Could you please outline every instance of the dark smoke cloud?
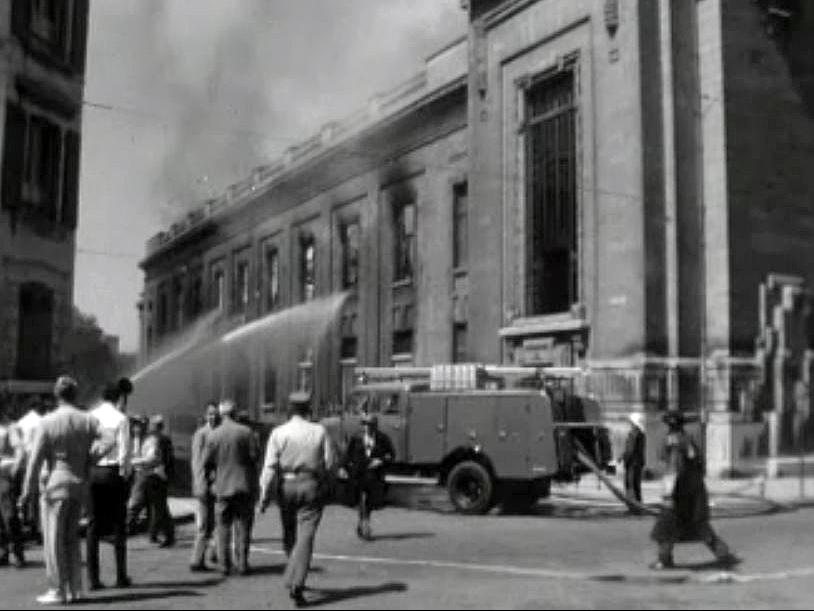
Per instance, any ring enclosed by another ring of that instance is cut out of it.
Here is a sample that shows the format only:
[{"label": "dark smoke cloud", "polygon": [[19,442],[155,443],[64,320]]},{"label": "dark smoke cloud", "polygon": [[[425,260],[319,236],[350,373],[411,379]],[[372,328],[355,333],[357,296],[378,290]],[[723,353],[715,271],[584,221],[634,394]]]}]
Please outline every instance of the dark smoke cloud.
[{"label": "dark smoke cloud", "polygon": [[393,86],[420,68],[422,58],[462,31],[464,19],[458,0],[240,0],[196,0],[192,3],[173,0],[141,0],[127,18],[145,33],[134,73],[157,94],[154,101],[168,110],[165,129],[168,146],[161,153],[160,171],[152,186],[163,222],[205,199],[218,194],[230,183],[246,176],[253,167],[266,163],[288,146],[309,136],[322,123],[352,111],[375,91]]}]

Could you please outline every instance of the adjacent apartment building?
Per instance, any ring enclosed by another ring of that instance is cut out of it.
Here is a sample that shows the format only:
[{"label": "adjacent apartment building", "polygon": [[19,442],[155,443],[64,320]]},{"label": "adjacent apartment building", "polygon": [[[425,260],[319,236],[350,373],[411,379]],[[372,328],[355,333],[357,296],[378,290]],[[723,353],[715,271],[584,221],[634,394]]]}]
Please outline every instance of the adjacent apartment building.
[{"label": "adjacent apartment building", "polygon": [[6,0],[0,3],[0,30],[2,34],[0,81],[0,124],[2,131],[0,190],[0,392],[9,393],[17,403],[27,395],[50,392],[58,363],[60,339],[70,326],[72,300],[80,157],[81,123],[89,0]]},{"label": "adjacent apartment building", "polygon": [[731,470],[806,442],[809,430],[812,328],[809,290],[814,274],[814,11],[804,2],[717,0],[470,0],[468,36],[428,59],[425,71],[346,120],[334,123],[150,241],[142,264],[146,277],[141,313],[143,357],[206,310],[219,307],[227,327],[334,291],[351,293],[328,342],[317,350],[290,355],[290,366],[272,370],[250,355],[201,390],[200,396],[235,394],[261,418],[264,405],[278,406],[287,389],[308,384],[320,405],[342,401],[353,366],[470,362],[581,366],[587,371],[582,390],[600,399],[611,422],[632,411],[644,411],[656,439],[662,410],[681,409],[700,414],[712,470]]}]

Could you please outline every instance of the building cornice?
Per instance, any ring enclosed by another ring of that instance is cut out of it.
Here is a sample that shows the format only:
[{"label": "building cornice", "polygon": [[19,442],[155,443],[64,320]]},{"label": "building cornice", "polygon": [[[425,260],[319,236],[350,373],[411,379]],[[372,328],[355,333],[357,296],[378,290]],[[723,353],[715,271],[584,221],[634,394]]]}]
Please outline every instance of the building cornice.
[{"label": "building cornice", "polygon": [[356,141],[371,136],[433,103],[466,89],[467,71],[466,39],[462,38],[431,56],[427,61],[427,69],[389,91],[373,97],[365,108],[340,121],[328,123],[314,136],[286,150],[282,157],[268,165],[256,168],[249,177],[230,186],[222,196],[210,200],[172,225],[169,231],[162,231],[148,240],[146,256],[140,264],[142,268],[184,238],[200,222],[229,217],[281,184],[290,180]]}]

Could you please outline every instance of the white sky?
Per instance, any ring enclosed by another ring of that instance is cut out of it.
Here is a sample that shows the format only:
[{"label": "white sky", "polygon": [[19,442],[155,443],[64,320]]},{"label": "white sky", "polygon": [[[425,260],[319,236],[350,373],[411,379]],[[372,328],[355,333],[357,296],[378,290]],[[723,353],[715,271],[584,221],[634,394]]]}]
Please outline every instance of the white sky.
[{"label": "white sky", "polygon": [[138,348],[138,318],[135,306],[144,281],[138,265],[146,240],[198,201],[220,193],[228,184],[244,177],[252,167],[269,161],[286,147],[313,134],[322,123],[345,115],[362,106],[370,95],[398,84],[420,70],[427,55],[465,32],[466,16],[458,0],[94,0],[91,4],[83,129],[83,148],[74,301],[81,310],[95,315],[106,332],[120,336],[123,351]]}]

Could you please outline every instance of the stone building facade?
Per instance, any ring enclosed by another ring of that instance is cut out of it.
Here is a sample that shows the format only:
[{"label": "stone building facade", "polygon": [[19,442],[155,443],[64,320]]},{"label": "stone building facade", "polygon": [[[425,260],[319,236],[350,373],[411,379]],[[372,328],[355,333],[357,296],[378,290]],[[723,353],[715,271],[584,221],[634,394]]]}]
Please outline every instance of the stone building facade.
[{"label": "stone building facade", "polygon": [[40,1],[8,0],[0,2],[0,36],[3,40],[0,79],[0,125],[2,129],[2,170],[0,189],[0,391],[8,391],[15,395],[49,391],[58,364],[60,339],[71,323],[76,224],[77,220],[81,123],[89,0]]},{"label": "stone building facade", "polygon": [[[302,301],[302,273],[315,274],[316,293],[343,289],[343,245],[358,240],[357,285],[337,329],[333,352],[314,355],[314,388],[327,397],[341,399],[342,364],[428,364],[458,360],[491,363],[574,365],[587,369],[583,391],[598,397],[612,423],[631,411],[645,411],[653,438],[650,461],[656,463],[661,410],[682,409],[700,414],[712,472],[781,450],[783,423],[766,389],[784,387],[768,369],[765,338],[778,332],[767,296],[784,293],[778,286],[793,277],[789,290],[803,295],[812,283],[814,252],[814,69],[814,11],[803,2],[718,0],[470,0],[468,38],[428,60],[426,72],[388,96],[374,100],[358,121],[326,126],[320,134],[216,200],[190,228],[182,224],[148,244],[142,329],[145,348],[156,340],[156,310],[177,312],[189,269],[204,295],[220,282],[247,296],[238,314],[251,318],[264,312],[263,300],[239,287],[259,287],[259,295],[267,295],[268,251],[279,252],[279,307]],[[257,405],[262,381],[255,375],[248,401]],[[289,386],[297,384],[296,366],[284,376]],[[805,326],[802,355],[811,343],[811,328]],[[316,266],[301,263],[309,248]]]}]

